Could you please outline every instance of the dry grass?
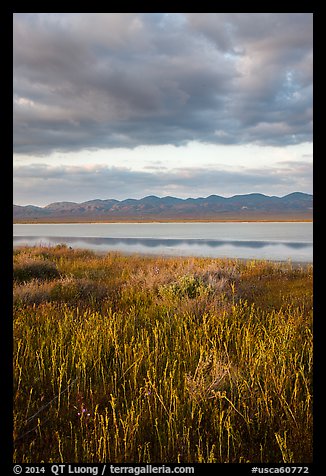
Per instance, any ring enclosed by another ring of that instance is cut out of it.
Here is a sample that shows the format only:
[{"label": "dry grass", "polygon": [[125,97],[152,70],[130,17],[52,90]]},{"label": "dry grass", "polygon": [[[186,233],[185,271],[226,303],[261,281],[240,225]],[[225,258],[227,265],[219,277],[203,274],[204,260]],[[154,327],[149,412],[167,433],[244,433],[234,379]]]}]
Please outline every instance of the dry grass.
[{"label": "dry grass", "polygon": [[[30,248],[15,250],[14,262],[19,276],[14,283],[14,434],[16,462],[157,462],[267,462],[302,463],[312,461],[312,267],[294,268],[290,265],[254,261],[245,263],[234,260],[124,256],[116,253],[99,256],[94,253],[62,247],[52,248]],[[55,269],[57,274],[51,278],[47,273]],[[48,271],[34,273],[43,267]]]}]

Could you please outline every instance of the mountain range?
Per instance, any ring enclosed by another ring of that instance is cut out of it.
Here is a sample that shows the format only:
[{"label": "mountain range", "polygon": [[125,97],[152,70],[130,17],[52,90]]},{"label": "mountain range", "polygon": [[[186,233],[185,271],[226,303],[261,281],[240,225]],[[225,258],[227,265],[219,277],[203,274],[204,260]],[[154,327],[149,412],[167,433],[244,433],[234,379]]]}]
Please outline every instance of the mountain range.
[{"label": "mountain range", "polygon": [[64,222],[89,221],[106,221],[110,222],[119,221],[138,221],[219,220],[223,221],[242,220],[246,221],[263,220],[312,220],[313,212],[313,195],[299,192],[294,192],[282,197],[272,196],[256,193],[226,197],[211,195],[205,198],[190,198],[184,199],[168,196],[160,198],[156,196],[150,196],[140,199],[128,199],[120,201],[113,199],[102,200],[96,199],[80,203],[72,202],[55,202],[43,207],[29,205],[25,206],[13,205],[13,216],[14,222],[47,222],[60,221]]}]

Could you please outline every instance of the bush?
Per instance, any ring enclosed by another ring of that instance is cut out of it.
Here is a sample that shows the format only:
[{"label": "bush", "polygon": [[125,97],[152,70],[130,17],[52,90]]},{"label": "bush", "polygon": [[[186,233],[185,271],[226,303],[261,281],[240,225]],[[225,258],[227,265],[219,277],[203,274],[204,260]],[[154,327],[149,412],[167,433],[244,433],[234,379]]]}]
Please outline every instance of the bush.
[{"label": "bush", "polygon": [[60,279],[43,281],[35,278],[22,283],[18,283],[14,286],[13,301],[15,305],[24,304],[30,305],[33,304],[38,304],[46,302],[65,302],[72,305],[85,304],[94,305],[103,302],[108,296],[108,289],[102,284],[89,281],[86,279],[76,279],[72,277],[61,277]]},{"label": "bush", "polygon": [[161,297],[178,298],[188,298],[192,299],[209,294],[211,290],[210,286],[204,283],[201,277],[196,276],[184,275],[177,281],[167,285],[159,286],[159,293]]},{"label": "bush", "polygon": [[27,282],[36,279],[43,281],[54,279],[60,277],[60,274],[55,264],[51,261],[38,259],[25,258],[14,263],[13,272],[13,277],[16,282]]},{"label": "bush", "polygon": [[80,279],[76,279],[71,277],[67,277],[57,282],[56,282],[52,289],[50,294],[51,300],[60,301],[77,304],[80,302],[94,303],[103,301],[108,295],[107,287],[99,283],[93,282],[84,278]]}]

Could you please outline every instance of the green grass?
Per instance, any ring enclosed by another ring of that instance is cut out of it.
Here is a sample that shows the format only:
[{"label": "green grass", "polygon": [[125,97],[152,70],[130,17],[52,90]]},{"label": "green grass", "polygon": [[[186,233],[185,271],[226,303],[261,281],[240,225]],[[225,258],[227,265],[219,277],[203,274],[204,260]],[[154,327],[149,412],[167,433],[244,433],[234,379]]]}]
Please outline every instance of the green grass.
[{"label": "green grass", "polygon": [[14,250],[14,460],[21,463],[60,462],[132,462],[136,463],[261,462],[307,463],[312,461],[312,266],[302,267],[258,261],[241,262],[236,260],[126,256],[114,253],[103,255],[59,246],[54,248],[23,248]]}]

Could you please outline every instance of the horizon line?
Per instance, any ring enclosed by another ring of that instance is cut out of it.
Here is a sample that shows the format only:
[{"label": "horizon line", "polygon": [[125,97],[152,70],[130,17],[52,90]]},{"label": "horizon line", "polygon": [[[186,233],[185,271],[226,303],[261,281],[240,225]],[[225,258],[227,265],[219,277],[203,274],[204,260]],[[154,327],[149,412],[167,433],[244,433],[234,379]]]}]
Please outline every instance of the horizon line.
[{"label": "horizon line", "polygon": [[182,198],[170,195],[162,196],[162,197],[155,195],[147,195],[141,198],[130,198],[130,197],[123,199],[106,198],[106,199],[95,198],[79,202],[64,200],[59,201],[51,202],[45,205],[34,205],[30,203],[25,205],[18,205],[13,202],[13,206],[27,207],[31,206],[39,208],[44,208],[49,206],[49,205],[61,203],[80,204],[96,201],[107,201],[112,200],[120,203],[126,201],[130,200],[139,201],[149,198],[164,199],[171,198],[184,201],[189,200],[207,199],[212,197],[216,197],[226,199],[230,199],[236,197],[241,197],[248,196],[257,195],[270,198],[284,198],[290,195],[296,194],[300,194],[313,196],[313,193],[303,192],[299,191],[295,191],[281,196],[273,195],[268,195],[258,192],[252,192],[245,194],[237,194],[226,197],[221,195],[213,194],[203,197],[204,196]]}]

